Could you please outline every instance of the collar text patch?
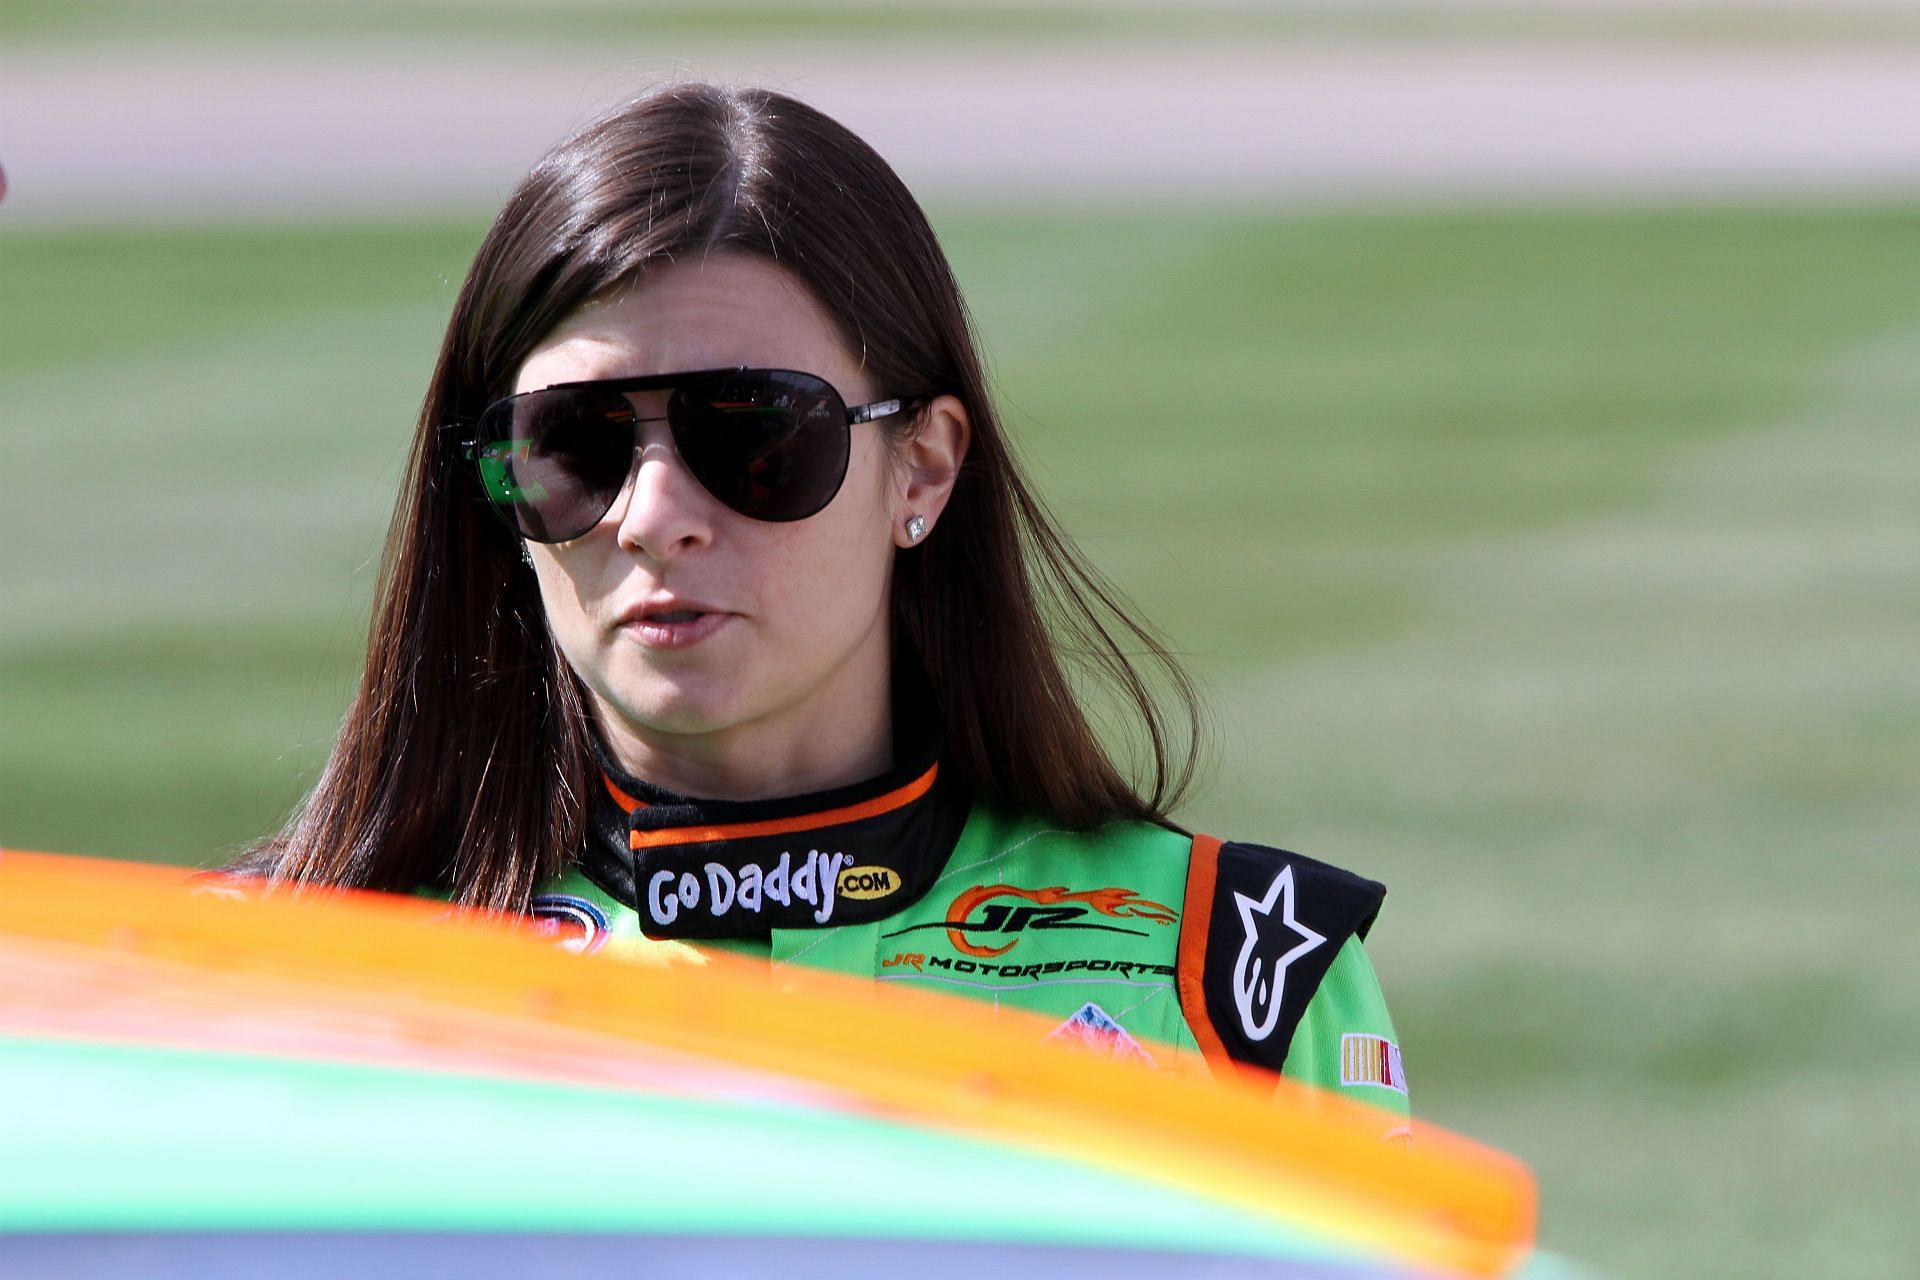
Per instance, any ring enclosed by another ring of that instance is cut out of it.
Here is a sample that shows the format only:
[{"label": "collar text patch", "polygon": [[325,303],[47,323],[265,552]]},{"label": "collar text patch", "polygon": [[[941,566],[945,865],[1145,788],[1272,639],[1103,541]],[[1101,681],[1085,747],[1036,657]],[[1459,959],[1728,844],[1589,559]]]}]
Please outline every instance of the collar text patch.
[{"label": "collar text patch", "polygon": [[813,919],[816,924],[826,924],[834,911],[838,876],[853,863],[851,856],[841,853],[824,854],[812,849],[796,865],[791,851],[783,852],[771,867],[750,861],[734,868],[713,860],[705,863],[700,873],[667,869],[655,872],[648,880],[646,906],[653,923],[663,927],[673,925],[683,911],[692,912],[703,909],[716,918],[736,911],[753,917],[762,914],[770,904],[786,908],[797,902],[814,907]]}]

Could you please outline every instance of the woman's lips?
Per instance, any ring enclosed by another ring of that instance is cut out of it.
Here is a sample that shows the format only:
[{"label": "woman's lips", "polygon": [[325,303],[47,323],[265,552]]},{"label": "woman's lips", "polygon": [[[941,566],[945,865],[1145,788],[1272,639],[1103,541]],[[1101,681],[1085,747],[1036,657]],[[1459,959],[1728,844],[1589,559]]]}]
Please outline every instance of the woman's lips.
[{"label": "woman's lips", "polygon": [[674,650],[688,648],[705,640],[735,616],[730,613],[680,609],[654,612],[624,621],[620,626],[620,631],[646,648],[664,650]]}]

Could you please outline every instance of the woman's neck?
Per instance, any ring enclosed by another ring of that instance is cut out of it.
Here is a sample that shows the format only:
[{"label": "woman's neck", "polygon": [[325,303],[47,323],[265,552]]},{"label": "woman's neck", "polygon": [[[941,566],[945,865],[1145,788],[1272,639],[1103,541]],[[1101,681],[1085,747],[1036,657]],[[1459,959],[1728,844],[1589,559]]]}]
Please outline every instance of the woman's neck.
[{"label": "woman's neck", "polygon": [[798,709],[704,733],[667,733],[634,724],[590,692],[596,722],[613,759],[634,777],[681,796],[712,800],[745,801],[809,794],[847,786],[883,773],[893,765],[894,744],[890,698],[886,695],[841,701],[840,705]]}]

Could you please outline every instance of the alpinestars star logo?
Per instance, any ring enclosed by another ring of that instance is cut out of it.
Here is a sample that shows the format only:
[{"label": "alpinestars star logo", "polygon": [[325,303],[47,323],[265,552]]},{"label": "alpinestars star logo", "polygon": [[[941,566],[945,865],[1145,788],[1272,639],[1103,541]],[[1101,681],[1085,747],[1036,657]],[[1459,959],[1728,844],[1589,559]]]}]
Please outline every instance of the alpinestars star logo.
[{"label": "alpinestars star logo", "polygon": [[1326,942],[1326,938],[1295,919],[1293,869],[1290,864],[1279,872],[1259,901],[1237,891],[1233,892],[1245,935],[1234,966],[1234,995],[1243,1033],[1252,1041],[1262,1041],[1272,1034],[1280,1016],[1287,966]]}]

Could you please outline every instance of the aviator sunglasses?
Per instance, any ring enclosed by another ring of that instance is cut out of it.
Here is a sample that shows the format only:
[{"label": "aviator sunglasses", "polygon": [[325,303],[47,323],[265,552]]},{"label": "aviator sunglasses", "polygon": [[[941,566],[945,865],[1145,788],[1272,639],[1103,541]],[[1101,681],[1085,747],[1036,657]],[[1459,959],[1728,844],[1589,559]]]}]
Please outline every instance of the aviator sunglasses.
[{"label": "aviator sunglasses", "polygon": [[462,424],[462,452],[476,465],[482,486],[494,509],[524,538],[545,543],[569,541],[590,531],[614,505],[634,466],[639,424],[660,419],[641,416],[630,394],[670,389],[665,416],[676,453],[691,475],[717,500],[739,514],[766,522],[793,522],[815,515],[838,494],[848,466],[851,426],[902,413],[910,401],[890,399],[849,409],[832,385],[817,375],[796,371],[745,367],[558,384],[495,401],[472,424]]}]

